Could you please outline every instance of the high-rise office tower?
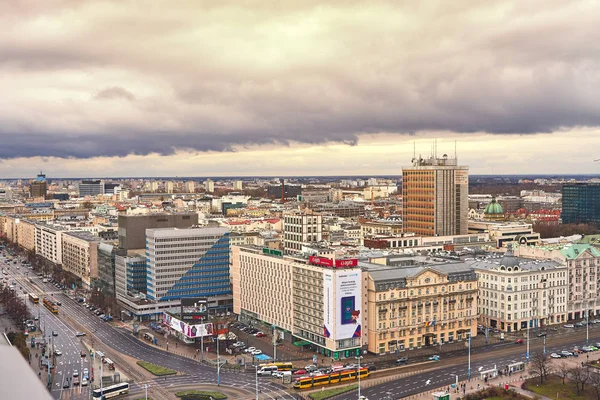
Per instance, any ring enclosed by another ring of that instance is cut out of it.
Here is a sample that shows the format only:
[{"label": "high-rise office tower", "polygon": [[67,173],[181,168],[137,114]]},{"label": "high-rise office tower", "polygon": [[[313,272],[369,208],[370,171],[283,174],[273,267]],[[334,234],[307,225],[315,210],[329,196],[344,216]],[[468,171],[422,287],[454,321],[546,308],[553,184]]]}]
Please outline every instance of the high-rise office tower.
[{"label": "high-rise office tower", "polygon": [[456,158],[452,159],[444,154],[441,159],[434,155],[427,159],[413,157],[413,165],[402,169],[403,221],[403,231],[408,232],[413,232],[418,235],[429,236],[463,235],[468,233],[468,166],[458,166]]},{"label": "high-rise office tower", "polygon": [[94,197],[98,195],[104,194],[105,189],[104,188],[104,182],[100,180],[82,180],[79,184],[79,189],[80,197],[90,196]]},{"label": "high-rise office tower", "polygon": [[229,259],[230,253],[228,228],[213,228],[195,227],[186,229],[171,228],[146,230],[147,298],[158,301],[175,300],[187,297],[202,297],[219,298],[223,301],[231,301],[231,291],[229,267]]},{"label": "high-rise office tower", "polygon": [[301,253],[303,244],[313,245],[322,240],[322,216],[316,213],[298,212],[290,212],[284,214],[284,222],[283,226],[284,240],[284,252],[287,254],[294,254]]},{"label": "high-rise office tower", "polygon": [[31,181],[31,196],[35,198],[42,197],[46,198],[48,185],[47,183],[46,176],[40,171],[35,180]]},{"label": "high-rise office tower", "polygon": [[600,223],[600,184],[588,183],[577,183],[573,184],[567,184],[562,187],[562,210],[561,217],[563,223]]}]

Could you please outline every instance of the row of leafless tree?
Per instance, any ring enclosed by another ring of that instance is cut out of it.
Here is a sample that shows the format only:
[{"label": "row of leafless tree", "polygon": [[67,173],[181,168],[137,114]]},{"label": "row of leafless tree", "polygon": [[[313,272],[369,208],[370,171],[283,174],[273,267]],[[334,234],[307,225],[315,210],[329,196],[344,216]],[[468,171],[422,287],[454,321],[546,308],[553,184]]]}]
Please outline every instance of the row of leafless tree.
[{"label": "row of leafless tree", "polygon": [[25,320],[31,319],[31,314],[24,300],[18,297],[15,291],[10,290],[7,286],[0,291],[0,303],[3,304],[7,314],[16,324],[20,328]]},{"label": "row of leafless tree", "polygon": [[552,366],[550,358],[542,353],[535,353],[531,360],[530,370],[533,375],[539,377],[541,385],[545,382],[551,374],[562,378],[562,385],[569,384],[573,386],[578,396],[585,391],[586,386],[593,388],[596,394],[598,400],[600,400],[600,370],[585,364],[573,366],[566,364],[564,361],[556,366]]}]

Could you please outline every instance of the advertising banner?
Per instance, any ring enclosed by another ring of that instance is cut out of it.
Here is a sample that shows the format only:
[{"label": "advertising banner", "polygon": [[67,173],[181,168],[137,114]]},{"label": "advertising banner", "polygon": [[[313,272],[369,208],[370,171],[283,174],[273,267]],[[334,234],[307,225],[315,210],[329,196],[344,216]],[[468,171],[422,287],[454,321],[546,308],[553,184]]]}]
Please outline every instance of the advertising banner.
[{"label": "advertising banner", "polygon": [[315,256],[310,256],[309,258],[309,262],[314,265],[318,265],[323,266],[332,267],[335,265],[334,264],[333,260],[328,258]]},{"label": "advertising banner", "polygon": [[346,271],[340,270],[335,272],[336,303],[338,311],[336,317],[336,329],[335,340],[354,338],[362,336],[361,324],[362,320],[361,311],[361,292],[361,271],[356,269]]},{"label": "advertising banner", "polygon": [[196,298],[181,298],[181,313],[182,319],[186,321],[191,319],[194,320],[201,320],[206,319],[207,315],[208,307],[208,298],[203,298],[198,297]]},{"label": "advertising banner", "polygon": [[212,323],[200,324],[189,324],[179,319],[174,317],[169,314],[165,313],[164,316],[164,324],[168,326],[172,329],[178,332],[183,334],[189,338],[194,338],[204,336],[208,336],[213,335],[214,332]]},{"label": "advertising banner", "polygon": [[335,266],[336,268],[353,267],[357,267],[358,265],[358,259],[342,259],[338,260],[335,260]]},{"label": "advertising banner", "polygon": [[334,290],[333,271],[324,271],[323,275],[324,299],[324,331],[323,335],[328,338],[332,337],[334,330],[334,303],[333,303],[335,295]]}]

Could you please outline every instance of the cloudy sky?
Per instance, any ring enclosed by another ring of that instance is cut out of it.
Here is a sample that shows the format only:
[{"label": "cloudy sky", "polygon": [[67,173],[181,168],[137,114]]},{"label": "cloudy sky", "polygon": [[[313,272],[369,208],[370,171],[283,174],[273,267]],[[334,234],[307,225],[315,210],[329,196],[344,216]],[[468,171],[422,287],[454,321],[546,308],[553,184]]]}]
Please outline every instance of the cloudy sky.
[{"label": "cloudy sky", "polygon": [[411,160],[414,145],[418,153],[429,154],[433,138],[438,138],[438,152],[453,154],[456,141],[460,163],[469,164],[473,173],[600,173],[600,127],[600,43],[597,39],[600,8],[595,1],[532,0],[524,1],[358,1],[342,0],[232,1],[157,1],[14,0],[0,2],[0,177],[29,177],[42,168],[49,176],[145,176],[395,174]]}]

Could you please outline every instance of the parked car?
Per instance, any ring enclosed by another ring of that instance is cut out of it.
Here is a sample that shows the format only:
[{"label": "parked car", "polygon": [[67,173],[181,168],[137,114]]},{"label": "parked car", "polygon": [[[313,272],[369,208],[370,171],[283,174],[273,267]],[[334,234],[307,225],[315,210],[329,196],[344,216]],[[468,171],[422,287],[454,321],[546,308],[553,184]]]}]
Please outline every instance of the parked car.
[{"label": "parked car", "polygon": [[549,356],[552,358],[562,358],[562,356],[556,353],[553,353]]},{"label": "parked car", "polygon": [[565,357],[569,357],[574,355],[573,353],[565,350],[560,352],[561,356]]},{"label": "parked car", "polygon": [[573,325],[576,327],[581,327],[585,326],[585,324],[580,322],[578,322]]},{"label": "parked car", "polygon": [[408,362],[408,357],[402,357],[396,360],[397,365],[398,364],[403,364]]},{"label": "parked car", "polygon": [[433,361],[438,361],[440,360],[440,356],[438,355],[433,355],[429,357],[428,360]]},{"label": "parked car", "polygon": [[262,337],[266,337],[267,335],[263,332],[260,331],[256,333],[255,332],[254,336],[259,338]]},{"label": "parked car", "polygon": [[547,336],[547,333],[545,331],[541,331],[543,332],[538,333],[537,337],[543,337]]},{"label": "parked car", "polygon": [[572,328],[576,327],[572,324],[567,324],[562,327],[566,328]]},{"label": "parked car", "polygon": [[255,355],[259,355],[262,354],[262,351],[258,349],[255,350],[250,353],[255,356]]},{"label": "parked car", "polygon": [[299,369],[295,371],[294,370],[293,375],[306,375],[308,372],[304,369]]},{"label": "parked car", "polygon": [[523,344],[524,342],[524,340],[522,339],[517,339],[516,341],[515,339],[515,344]]},{"label": "parked car", "polygon": [[244,352],[249,353],[251,353],[256,350],[256,347],[249,347],[245,349]]}]

